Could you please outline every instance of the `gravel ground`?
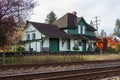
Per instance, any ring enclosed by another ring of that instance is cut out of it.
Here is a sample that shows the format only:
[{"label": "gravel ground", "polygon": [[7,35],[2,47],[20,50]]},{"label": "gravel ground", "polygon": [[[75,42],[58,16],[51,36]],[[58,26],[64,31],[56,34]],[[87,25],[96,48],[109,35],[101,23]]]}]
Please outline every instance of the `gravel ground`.
[{"label": "gravel ground", "polygon": [[120,80],[120,76],[115,76],[113,77],[106,78],[100,79],[97,80]]},{"label": "gravel ground", "polygon": [[118,65],[120,65],[120,62],[115,62],[117,63],[108,63],[100,64],[96,64],[92,65],[94,64],[91,64],[87,65],[89,64],[79,65],[71,65],[67,66],[69,65],[64,66],[60,67],[62,66],[51,67],[53,66],[45,67],[34,68],[34,67],[29,69],[19,68],[21,69],[16,69],[2,70],[0,68],[0,77],[10,75],[19,74],[32,73],[36,72],[34,73],[38,72],[45,73],[43,72],[48,72],[61,71],[70,70],[83,69],[88,68],[101,67],[110,66],[115,65],[113,66]]}]

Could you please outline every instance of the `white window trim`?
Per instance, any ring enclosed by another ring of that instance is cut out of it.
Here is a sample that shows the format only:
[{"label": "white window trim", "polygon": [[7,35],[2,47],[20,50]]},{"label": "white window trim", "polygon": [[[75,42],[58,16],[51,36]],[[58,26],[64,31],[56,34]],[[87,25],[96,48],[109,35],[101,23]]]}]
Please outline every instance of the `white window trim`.
[{"label": "white window trim", "polygon": [[85,26],[82,27],[83,34],[85,34]]},{"label": "white window trim", "polygon": [[79,24],[78,29],[78,33],[81,34],[81,26]]}]

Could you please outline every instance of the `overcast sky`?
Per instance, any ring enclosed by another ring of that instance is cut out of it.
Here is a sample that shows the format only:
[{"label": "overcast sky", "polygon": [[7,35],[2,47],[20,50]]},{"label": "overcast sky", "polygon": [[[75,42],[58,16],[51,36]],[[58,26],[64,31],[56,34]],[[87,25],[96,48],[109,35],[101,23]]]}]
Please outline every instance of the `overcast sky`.
[{"label": "overcast sky", "polygon": [[38,0],[39,6],[37,6],[34,10],[34,14],[31,16],[30,21],[32,21],[44,23],[47,15],[49,13],[53,10],[55,13],[57,17],[58,18],[59,18],[65,14],[69,12],[71,13],[71,12],[75,11],[77,12],[77,16],[80,17],[82,16],[87,21],[85,22],[90,23],[91,20],[95,21],[95,16],[99,16],[98,19],[101,20],[100,23],[99,28],[99,32],[101,32],[101,29],[104,29],[107,34],[113,33],[113,30],[115,26],[115,23],[116,19],[120,18],[120,0]]}]

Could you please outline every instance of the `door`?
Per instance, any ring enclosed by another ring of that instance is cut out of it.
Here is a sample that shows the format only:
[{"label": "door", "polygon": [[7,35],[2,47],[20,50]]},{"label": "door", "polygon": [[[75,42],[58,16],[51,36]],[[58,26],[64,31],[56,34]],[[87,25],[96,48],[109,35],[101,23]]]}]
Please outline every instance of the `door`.
[{"label": "door", "polygon": [[55,38],[50,38],[50,52],[58,52],[59,50],[59,39]]},{"label": "door", "polygon": [[67,42],[67,48],[70,52],[70,39],[68,39]]},{"label": "door", "polygon": [[87,41],[83,40],[83,50],[81,51],[86,52],[86,42]]}]

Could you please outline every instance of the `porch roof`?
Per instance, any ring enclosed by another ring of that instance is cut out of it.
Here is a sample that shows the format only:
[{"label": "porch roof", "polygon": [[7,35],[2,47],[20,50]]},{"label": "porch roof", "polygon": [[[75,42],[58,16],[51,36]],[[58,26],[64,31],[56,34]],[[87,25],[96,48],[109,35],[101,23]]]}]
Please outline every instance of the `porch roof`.
[{"label": "porch roof", "polygon": [[72,36],[76,39],[89,40],[98,40],[100,39],[95,36],[91,36],[78,34],[73,34]]},{"label": "porch roof", "polygon": [[76,39],[88,40],[89,39],[84,36],[80,34],[72,34],[73,38]]},{"label": "porch roof", "polygon": [[40,23],[34,22],[28,22],[30,23],[40,32],[45,35],[52,38],[69,38],[67,39],[71,38],[71,35],[70,35],[66,33],[60,29],[55,25],[49,24]]},{"label": "porch roof", "polygon": [[89,40],[98,40],[100,39],[95,36],[93,36],[83,35]]}]

